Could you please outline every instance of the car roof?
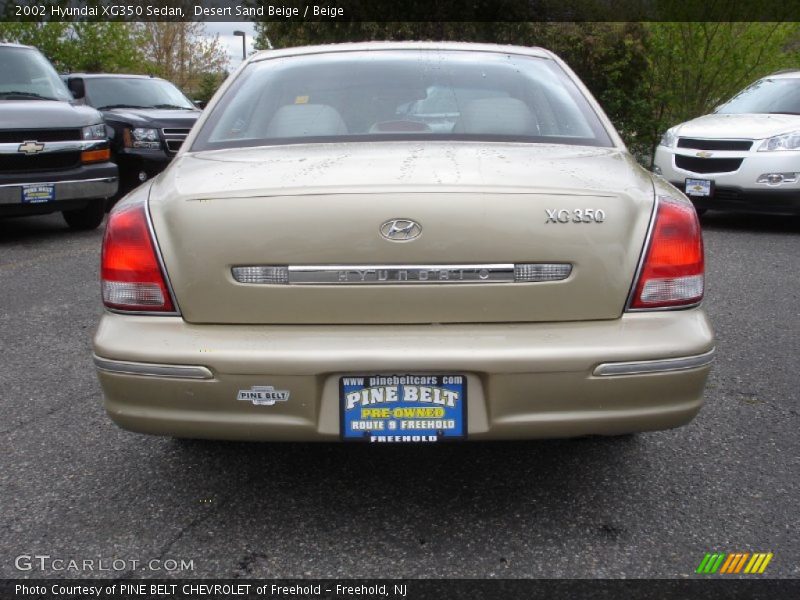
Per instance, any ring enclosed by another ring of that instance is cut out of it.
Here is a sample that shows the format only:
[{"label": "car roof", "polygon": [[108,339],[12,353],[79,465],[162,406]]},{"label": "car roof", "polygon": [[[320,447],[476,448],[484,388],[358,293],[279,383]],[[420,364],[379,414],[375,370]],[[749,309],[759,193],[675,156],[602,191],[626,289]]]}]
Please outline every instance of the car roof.
[{"label": "car roof", "polygon": [[453,50],[525,55],[543,58],[553,58],[553,54],[547,50],[537,47],[461,42],[435,42],[409,41],[407,42],[372,42],[329,44],[286,48],[260,51],[249,58],[247,62],[256,62],[269,59],[291,56],[347,52],[394,50]]},{"label": "car roof", "polygon": [[36,48],[32,46],[23,44],[11,42],[4,42],[0,41],[0,47],[11,47],[22,48],[33,49],[35,50]]},{"label": "car roof", "polygon": [[790,78],[800,78],[800,70],[796,69],[787,69],[778,71],[763,78],[763,79]]},{"label": "car roof", "polygon": [[79,77],[88,79],[97,78],[120,78],[143,79],[156,79],[160,80],[161,78],[149,75],[133,74],[100,73],[68,73],[63,76],[70,77]]}]

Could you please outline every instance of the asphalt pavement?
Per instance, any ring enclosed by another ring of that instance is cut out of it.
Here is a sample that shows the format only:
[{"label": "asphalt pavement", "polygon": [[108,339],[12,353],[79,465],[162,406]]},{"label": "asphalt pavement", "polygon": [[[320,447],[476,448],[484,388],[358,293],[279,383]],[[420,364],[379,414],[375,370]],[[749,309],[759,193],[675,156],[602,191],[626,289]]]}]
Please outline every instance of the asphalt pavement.
[{"label": "asphalt pavement", "polygon": [[408,447],[190,442],[139,435],[120,430],[105,416],[91,358],[91,338],[101,312],[98,278],[101,231],[78,233],[67,230],[59,215],[0,222],[0,577],[422,577],[691,577],[706,552],[773,552],[767,576],[800,577],[800,442],[800,218],[736,216],[709,213],[703,220],[707,253],[707,308],[719,339],[704,409],[693,423],[679,429],[620,438]]}]

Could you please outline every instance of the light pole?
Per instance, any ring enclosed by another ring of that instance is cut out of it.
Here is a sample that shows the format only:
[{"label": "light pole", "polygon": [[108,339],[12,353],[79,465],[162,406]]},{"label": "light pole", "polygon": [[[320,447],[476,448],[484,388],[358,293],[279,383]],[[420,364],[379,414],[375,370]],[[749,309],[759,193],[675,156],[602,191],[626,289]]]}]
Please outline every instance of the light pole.
[{"label": "light pole", "polygon": [[234,36],[241,36],[242,40],[242,60],[246,60],[246,32],[239,30],[237,30],[233,32]]}]

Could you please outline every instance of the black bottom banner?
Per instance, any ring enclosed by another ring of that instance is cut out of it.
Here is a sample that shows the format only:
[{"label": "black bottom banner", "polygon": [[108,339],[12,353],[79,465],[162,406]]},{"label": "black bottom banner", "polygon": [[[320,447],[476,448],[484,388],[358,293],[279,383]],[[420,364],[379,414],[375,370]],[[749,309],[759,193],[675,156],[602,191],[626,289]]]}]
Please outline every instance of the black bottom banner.
[{"label": "black bottom banner", "polygon": [[585,579],[569,580],[455,580],[259,580],[225,579],[166,580],[78,579],[0,580],[0,599],[5,600],[126,600],[130,599],[243,600],[298,600],[302,599],[371,600],[386,599],[397,600],[492,599],[513,600],[650,599],[657,600],[722,599],[747,600],[800,598],[800,580],[714,578],[679,580],[589,580]]}]

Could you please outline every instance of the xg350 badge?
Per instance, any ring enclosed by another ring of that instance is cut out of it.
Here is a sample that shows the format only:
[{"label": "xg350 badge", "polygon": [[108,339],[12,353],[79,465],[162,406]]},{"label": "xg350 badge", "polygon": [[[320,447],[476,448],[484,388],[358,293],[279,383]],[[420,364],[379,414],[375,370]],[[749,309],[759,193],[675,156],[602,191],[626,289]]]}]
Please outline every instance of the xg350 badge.
[{"label": "xg350 badge", "polygon": [[602,223],[606,217],[604,209],[588,209],[545,209],[547,217],[545,224],[555,223],[553,224],[576,223]]},{"label": "xg350 badge", "polygon": [[383,223],[380,227],[380,234],[386,239],[392,241],[410,241],[420,236],[422,228],[419,223],[409,219],[397,218],[399,219],[392,219]]},{"label": "xg350 badge", "polygon": [[288,401],[290,394],[289,390],[277,390],[271,386],[254,386],[249,390],[240,390],[237,396],[237,400],[244,401],[248,401],[255,405],[260,405],[271,406],[278,402],[283,402]]}]

